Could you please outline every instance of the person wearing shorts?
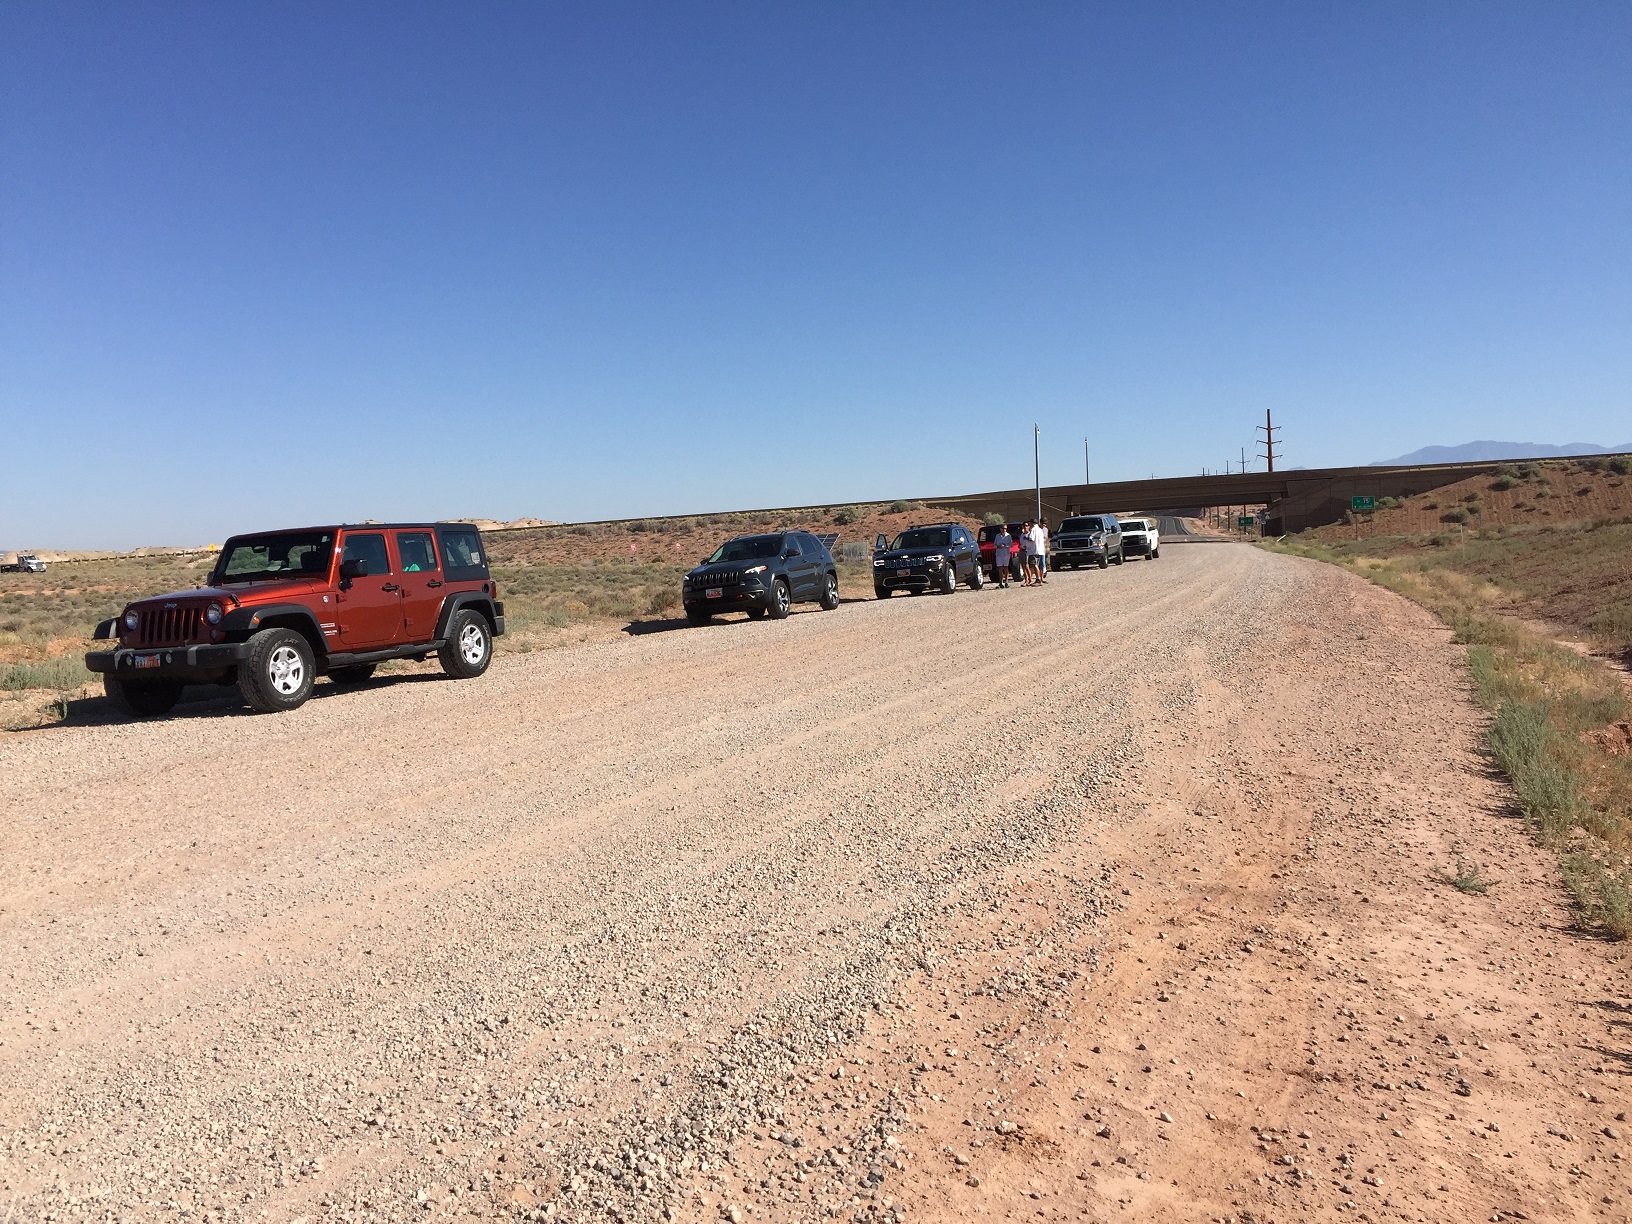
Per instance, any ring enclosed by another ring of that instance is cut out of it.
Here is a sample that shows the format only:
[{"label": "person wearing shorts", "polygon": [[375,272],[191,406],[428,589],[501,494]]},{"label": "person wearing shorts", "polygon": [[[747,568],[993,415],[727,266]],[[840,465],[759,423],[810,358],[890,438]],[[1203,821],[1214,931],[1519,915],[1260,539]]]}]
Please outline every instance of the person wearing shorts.
[{"label": "person wearing shorts", "polygon": [[1021,541],[1023,556],[1023,585],[1028,587],[1037,585],[1036,560],[1038,544],[1036,525],[1034,521],[1027,521],[1023,527]]},{"label": "person wearing shorts", "polygon": [[1009,586],[1010,560],[1014,541],[1005,527],[1001,527],[993,541],[993,580],[1001,588],[1005,589]]}]

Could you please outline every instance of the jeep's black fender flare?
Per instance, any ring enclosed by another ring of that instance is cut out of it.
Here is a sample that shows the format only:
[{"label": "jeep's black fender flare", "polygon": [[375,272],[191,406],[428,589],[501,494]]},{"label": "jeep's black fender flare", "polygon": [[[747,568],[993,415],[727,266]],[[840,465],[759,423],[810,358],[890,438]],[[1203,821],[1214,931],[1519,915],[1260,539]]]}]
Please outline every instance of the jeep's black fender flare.
[{"label": "jeep's black fender flare", "polygon": [[249,605],[233,609],[222,618],[221,627],[229,640],[243,641],[262,629],[276,627],[293,629],[307,639],[317,660],[323,660],[329,652],[323,631],[313,612],[302,604]]},{"label": "jeep's black fender flare", "polygon": [[489,632],[495,636],[499,633],[498,622],[500,614],[489,595],[480,591],[454,593],[444,599],[438,620],[435,639],[446,641],[452,619],[457,612],[467,609],[479,612],[488,622]]}]

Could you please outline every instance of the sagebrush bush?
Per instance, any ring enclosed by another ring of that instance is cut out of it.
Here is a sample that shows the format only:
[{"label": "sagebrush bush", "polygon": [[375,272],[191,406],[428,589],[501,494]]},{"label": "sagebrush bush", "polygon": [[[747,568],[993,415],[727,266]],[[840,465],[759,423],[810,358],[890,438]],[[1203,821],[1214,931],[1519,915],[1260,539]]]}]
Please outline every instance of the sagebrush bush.
[{"label": "sagebrush bush", "polygon": [[833,521],[839,525],[849,525],[859,521],[864,517],[864,513],[859,506],[847,506],[838,510],[833,517]]},{"label": "sagebrush bush", "polygon": [[79,655],[59,657],[36,662],[21,662],[0,666],[0,690],[17,691],[32,689],[60,690],[76,688],[90,679],[92,675],[86,669]]}]

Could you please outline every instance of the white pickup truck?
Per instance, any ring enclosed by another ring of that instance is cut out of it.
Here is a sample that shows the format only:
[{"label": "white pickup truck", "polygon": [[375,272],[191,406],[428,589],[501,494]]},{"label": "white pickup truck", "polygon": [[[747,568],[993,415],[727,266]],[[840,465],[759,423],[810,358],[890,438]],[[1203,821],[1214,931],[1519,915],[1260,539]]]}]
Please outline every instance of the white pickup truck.
[{"label": "white pickup truck", "polygon": [[1157,520],[1150,518],[1119,519],[1123,537],[1123,555],[1141,555],[1150,560],[1158,559],[1159,553],[1159,533]]}]

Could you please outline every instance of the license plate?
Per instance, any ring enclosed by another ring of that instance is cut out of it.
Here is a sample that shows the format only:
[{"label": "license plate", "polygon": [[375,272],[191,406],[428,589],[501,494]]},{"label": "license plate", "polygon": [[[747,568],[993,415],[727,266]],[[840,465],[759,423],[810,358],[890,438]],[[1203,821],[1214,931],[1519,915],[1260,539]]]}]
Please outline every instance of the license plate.
[{"label": "license plate", "polygon": [[906,569],[901,569],[896,572],[898,577],[910,577],[910,570]]},{"label": "license plate", "polygon": [[721,598],[723,595],[723,588],[708,588],[705,592],[705,597],[711,599]]},{"label": "license plate", "polygon": [[137,656],[134,660],[132,666],[138,669],[159,667],[162,662],[161,656],[156,655],[152,656]]}]

